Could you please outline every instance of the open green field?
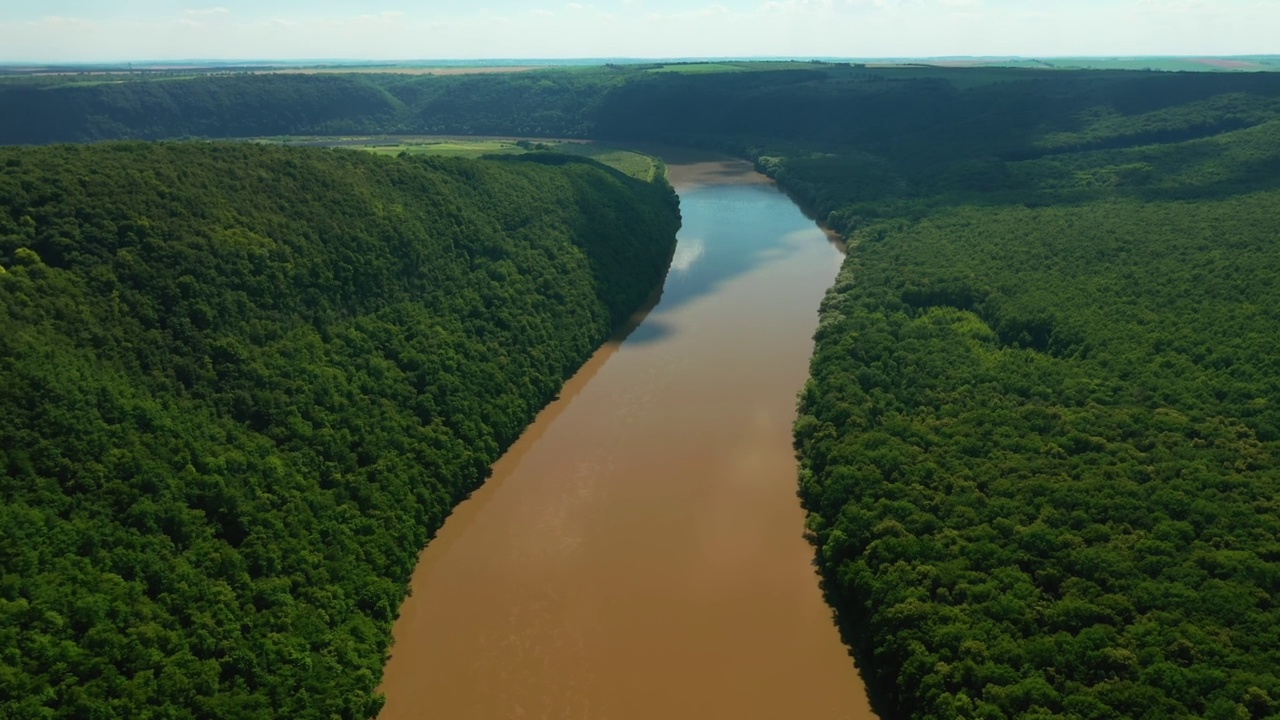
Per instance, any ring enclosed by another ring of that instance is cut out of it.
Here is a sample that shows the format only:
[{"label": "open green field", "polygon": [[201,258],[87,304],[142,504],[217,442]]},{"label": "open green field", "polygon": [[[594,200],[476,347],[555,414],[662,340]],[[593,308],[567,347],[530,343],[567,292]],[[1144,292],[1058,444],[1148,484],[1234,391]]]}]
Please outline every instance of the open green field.
[{"label": "open green field", "polygon": [[382,155],[397,155],[404,153],[411,155],[427,155],[474,158],[496,154],[520,154],[527,151],[517,145],[514,140],[474,140],[408,141],[385,144],[370,144],[359,148]]},{"label": "open green field", "polygon": [[348,147],[384,155],[398,156],[402,154],[476,158],[488,155],[512,155],[530,152],[549,151],[590,158],[632,177],[651,182],[666,169],[659,160],[643,153],[589,142],[516,140],[508,138],[346,138],[273,138],[262,142]]},{"label": "open green field", "polygon": [[660,174],[665,174],[665,167],[661,161],[644,153],[590,143],[564,143],[554,147],[556,151],[588,157],[637,179],[652,181]]},{"label": "open green field", "polygon": [[700,74],[732,72],[741,72],[745,69],[736,64],[724,63],[676,63],[667,64],[647,69],[646,72],[657,73]]},{"label": "open green field", "polygon": [[976,63],[977,66],[1039,68],[1066,70],[1093,69],[1098,70],[1126,70],[1174,72],[1238,71],[1271,71],[1280,70],[1274,57],[1264,56],[1224,58],[1212,57],[1062,57],[1033,59],[1025,58],[1005,61]]},{"label": "open green field", "polygon": [[645,69],[644,72],[653,73],[701,74],[730,73],[770,70],[810,69],[833,64],[825,61],[791,60],[751,60],[747,61],[694,62],[684,62],[666,63]]}]

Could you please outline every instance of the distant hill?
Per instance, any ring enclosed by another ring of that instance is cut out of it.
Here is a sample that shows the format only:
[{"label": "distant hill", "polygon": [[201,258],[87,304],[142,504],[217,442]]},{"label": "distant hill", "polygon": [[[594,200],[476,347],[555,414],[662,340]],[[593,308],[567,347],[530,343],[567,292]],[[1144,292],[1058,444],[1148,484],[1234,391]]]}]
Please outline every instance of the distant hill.
[{"label": "distant hill", "polygon": [[1145,105],[1145,112],[1233,93],[1275,96],[1280,75],[1271,73],[1181,73],[1054,69],[1037,60],[1028,67],[863,66],[857,63],[724,61],[715,63],[644,63],[443,76],[387,73],[197,75],[169,77],[90,75],[0,79],[0,144],[40,144],[114,139],[225,138],[295,135],[392,134],[444,134],[656,140],[722,145],[744,139],[814,140],[861,147],[904,128],[926,129],[930,136],[951,137],[957,142],[940,143],[949,155],[973,153],[975,140],[1000,153],[1015,152],[1037,132],[1072,132],[1088,113],[1111,111],[1122,117]]}]

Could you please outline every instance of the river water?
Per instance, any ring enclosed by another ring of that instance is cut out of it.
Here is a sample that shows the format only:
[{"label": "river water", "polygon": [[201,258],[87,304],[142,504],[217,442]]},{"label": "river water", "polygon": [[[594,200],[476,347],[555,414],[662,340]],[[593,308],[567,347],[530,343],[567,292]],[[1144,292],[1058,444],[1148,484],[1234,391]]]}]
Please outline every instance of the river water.
[{"label": "river water", "polygon": [[796,397],[807,375],[819,302],[839,267],[842,254],[790,200],[743,162],[668,157],[672,181],[680,195],[684,227],[659,302],[628,335],[602,348],[498,463],[490,480],[456,510],[422,554],[396,626],[391,658],[385,670],[382,720],[531,718],[611,720],[687,719],[873,718],[863,684],[822,598],[796,495],[796,467],[790,440]]}]

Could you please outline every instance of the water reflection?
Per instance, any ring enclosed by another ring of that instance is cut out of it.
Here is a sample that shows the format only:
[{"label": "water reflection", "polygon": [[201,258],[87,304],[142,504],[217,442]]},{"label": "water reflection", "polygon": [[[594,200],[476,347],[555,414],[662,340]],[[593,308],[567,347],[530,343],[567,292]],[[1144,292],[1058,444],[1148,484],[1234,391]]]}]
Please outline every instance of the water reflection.
[{"label": "water reflection", "polygon": [[670,338],[677,332],[676,327],[669,323],[665,323],[658,317],[649,317],[646,322],[632,332],[625,341],[629,346],[661,342]]},{"label": "water reflection", "polygon": [[629,342],[650,342],[670,336],[671,328],[651,327],[661,325],[661,316],[699,298],[713,294],[726,282],[756,269],[766,263],[784,259],[796,247],[788,240],[801,232],[810,240],[816,231],[812,222],[796,212],[790,200],[771,184],[752,185],[706,185],[681,188],[683,224],[660,304],[643,326],[630,338]]},{"label": "water reflection", "polygon": [[670,271],[679,274],[685,273],[705,255],[705,240],[701,238],[686,238],[679,241],[675,250],[670,266]]}]

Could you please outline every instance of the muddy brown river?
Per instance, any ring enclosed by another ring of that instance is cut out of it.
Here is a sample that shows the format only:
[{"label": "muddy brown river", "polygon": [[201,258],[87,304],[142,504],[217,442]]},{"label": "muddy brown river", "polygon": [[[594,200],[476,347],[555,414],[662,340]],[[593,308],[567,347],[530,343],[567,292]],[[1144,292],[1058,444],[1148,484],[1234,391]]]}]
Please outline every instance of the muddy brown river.
[{"label": "muddy brown river", "polygon": [[659,302],[628,335],[602,348],[498,463],[489,482],[458,507],[422,554],[394,631],[394,647],[385,671],[383,720],[532,718],[609,720],[692,719],[873,719],[863,684],[820,593],[796,492],[796,467],[790,440],[797,394],[806,377],[819,303],[842,261],[838,249],[790,200],[744,163],[733,161],[682,162],[671,156],[671,178],[681,197],[684,225]]}]

